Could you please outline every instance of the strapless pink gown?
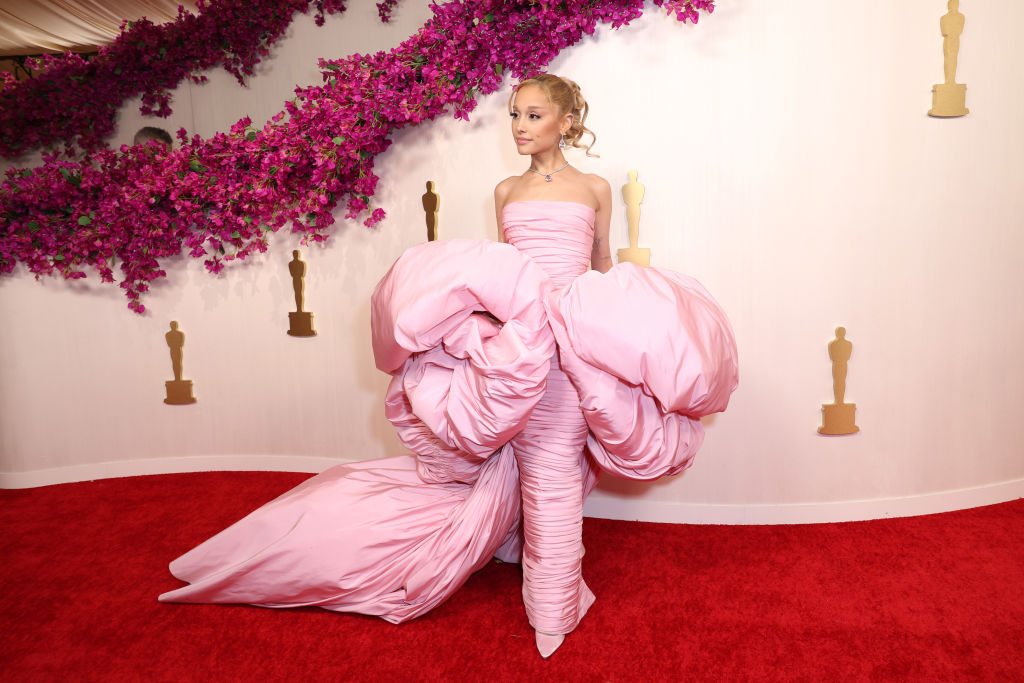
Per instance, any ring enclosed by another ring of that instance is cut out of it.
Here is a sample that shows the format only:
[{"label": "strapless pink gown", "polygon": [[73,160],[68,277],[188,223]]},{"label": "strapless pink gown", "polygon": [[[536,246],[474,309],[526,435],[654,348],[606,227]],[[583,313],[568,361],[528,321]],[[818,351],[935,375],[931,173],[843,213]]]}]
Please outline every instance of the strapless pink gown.
[{"label": "strapless pink gown", "polygon": [[698,282],[672,271],[621,264],[605,274],[587,270],[593,236],[594,210],[575,202],[528,202],[507,204],[502,219],[509,245],[469,239],[428,243],[407,250],[378,285],[372,300],[373,347],[377,367],[392,375],[384,409],[411,455],[337,466],[309,479],[172,562],[171,573],[190,584],[160,595],[160,601],[246,603],[272,607],[310,606],[375,615],[398,624],[438,606],[492,557],[524,563],[523,597],[530,623],[541,633],[569,633],[594,600],[581,575],[583,501],[597,480],[597,470],[642,480],[677,473],[688,467],[704,436],[699,417],[724,409],[737,383],[737,349],[725,314]]},{"label": "strapless pink gown", "polygon": [[[510,441],[519,467],[524,545],[522,558],[524,606],[531,625],[541,633],[564,634],[572,631],[595,599],[581,576],[583,500],[598,481],[583,453],[588,431],[576,389],[561,368],[556,353],[546,380],[546,389],[523,430]],[[515,202],[505,206],[501,220],[507,241],[547,272],[555,298],[589,268],[594,230],[595,210],[579,203],[550,202]]]}]

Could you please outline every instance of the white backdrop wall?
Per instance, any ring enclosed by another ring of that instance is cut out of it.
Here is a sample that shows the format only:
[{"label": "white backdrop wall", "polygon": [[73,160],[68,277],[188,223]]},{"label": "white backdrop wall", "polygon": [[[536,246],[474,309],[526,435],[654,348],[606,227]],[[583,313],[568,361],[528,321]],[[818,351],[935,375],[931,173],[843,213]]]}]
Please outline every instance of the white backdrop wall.
[{"label": "white backdrop wall", "polygon": [[[1014,0],[966,3],[958,80],[967,84],[969,116],[951,121],[928,118],[931,85],[942,80],[941,0],[853,5],[802,0],[785,3],[725,1],[696,27],[681,25],[652,9],[626,30],[601,32],[560,56],[549,68],[578,80],[593,108],[587,124],[598,133],[597,159],[575,158],[580,168],[603,175],[617,188],[633,167],[646,187],[640,245],[652,248],[652,263],[689,273],[704,283],[732,317],[741,354],[741,383],[726,414],[707,419],[708,439],[693,468],[680,477],[642,484],[606,478],[588,502],[588,515],[663,521],[740,522],[824,521],[937,511],[1024,497],[1024,449],[1018,419],[1024,408],[1024,200],[1021,161],[1024,156],[1024,67],[1014,33],[1024,24],[1024,5]],[[447,118],[400,133],[378,163],[378,201],[390,214],[378,229],[340,220],[327,246],[306,248],[285,231],[274,237],[270,251],[215,278],[187,257],[166,264],[169,277],[148,295],[143,317],[129,312],[119,289],[88,282],[35,281],[22,267],[0,281],[0,486],[18,487],[117,475],[208,469],[319,470],[335,462],[387,456],[403,452],[381,412],[387,378],[372,367],[368,295],[401,251],[426,238],[420,197],[429,178],[441,194],[440,237],[494,238],[493,184],[526,168],[507,134],[506,89],[483,100],[469,123]],[[179,87],[170,121],[144,122],[133,103],[124,107],[115,144],[129,141],[136,128],[150,122],[208,136],[248,114],[258,123],[278,112],[296,84],[319,82],[315,58],[391,48],[429,17],[427,3],[405,2],[389,26],[378,23],[373,3],[360,3],[322,28],[302,17],[246,89],[219,71],[204,85]],[[857,404],[859,435],[819,437],[820,405],[832,399],[827,344],[840,324],[854,345],[846,399]],[[181,407],[161,403],[170,365],[164,336],[172,319],[185,331],[184,375],[194,381],[197,404]],[[320,335],[310,340],[285,335],[293,301],[287,262],[297,246],[307,262],[306,298]],[[617,192],[611,247],[627,246],[624,211]]]}]

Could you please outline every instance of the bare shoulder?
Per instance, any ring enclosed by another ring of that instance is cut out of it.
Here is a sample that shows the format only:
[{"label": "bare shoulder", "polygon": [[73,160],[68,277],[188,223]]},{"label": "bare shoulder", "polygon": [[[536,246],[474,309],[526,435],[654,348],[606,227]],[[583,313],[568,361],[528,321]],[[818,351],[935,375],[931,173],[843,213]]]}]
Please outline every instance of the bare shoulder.
[{"label": "bare shoulder", "polygon": [[599,201],[602,204],[611,197],[611,187],[608,181],[601,176],[594,174],[585,174],[584,179],[589,189]]},{"label": "bare shoulder", "polygon": [[516,183],[520,180],[520,176],[510,176],[497,184],[494,190],[494,196],[496,205],[500,206],[504,204]]}]

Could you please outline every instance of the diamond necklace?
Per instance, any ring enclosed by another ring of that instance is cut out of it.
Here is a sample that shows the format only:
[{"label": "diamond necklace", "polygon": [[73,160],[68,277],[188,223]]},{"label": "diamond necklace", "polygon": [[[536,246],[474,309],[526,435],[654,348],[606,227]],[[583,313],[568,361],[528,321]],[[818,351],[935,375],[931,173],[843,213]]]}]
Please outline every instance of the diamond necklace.
[{"label": "diamond necklace", "polygon": [[558,169],[546,174],[539,171],[531,167],[527,169],[544,177],[545,181],[550,182],[552,181],[552,176],[557,173],[569,166],[569,162],[565,162],[567,163]]}]

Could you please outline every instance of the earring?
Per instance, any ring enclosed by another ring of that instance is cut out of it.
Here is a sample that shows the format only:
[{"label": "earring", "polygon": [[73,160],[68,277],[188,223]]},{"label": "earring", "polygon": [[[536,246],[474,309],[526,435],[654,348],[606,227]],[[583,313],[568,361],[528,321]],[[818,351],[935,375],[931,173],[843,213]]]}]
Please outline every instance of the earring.
[{"label": "earring", "polygon": [[558,146],[560,150],[564,150],[566,147],[565,137],[563,133],[558,144]]}]

